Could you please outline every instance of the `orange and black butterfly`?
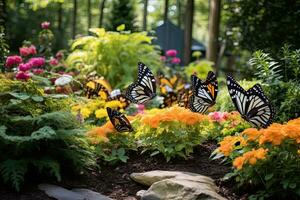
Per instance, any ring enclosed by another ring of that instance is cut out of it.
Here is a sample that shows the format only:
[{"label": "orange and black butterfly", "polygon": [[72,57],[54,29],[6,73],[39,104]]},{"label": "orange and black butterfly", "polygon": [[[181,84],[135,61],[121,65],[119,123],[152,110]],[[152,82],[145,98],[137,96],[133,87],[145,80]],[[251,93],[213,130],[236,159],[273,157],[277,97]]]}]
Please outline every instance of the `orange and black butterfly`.
[{"label": "orange and black butterfly", "polygon": [[215,74],[211,71],[209,71],[205,82],[200,79],[195,75],[191,75],[191,79],[192,85],[193,95],[190,96],[189,101],[189,109],[194,112],[202,113],[206,112],[207,109],[215,104],[216,96],[217,98],[218,86],[218,82]]},{"label": "orange and black butterfly", "polygon": [[109,118],[115,129],[119,132],[132,132],[133,130],[133,129],[129,121],[125,116],[125,115],[121,113],[117,110],[112,109],[108,107],[106,107]]},{"label": "orange and black butterfly", "polygon": [[182,90],[184,87],[185,86],[184,81],[178,74],[174,75],[170,78],[165,77],[162,73],[158,75],[158,81],[161,95],[164,99],[163,102],[164,103],[160,105],[160,108],[169,107],[177,103],[178,95],[178,91]]},{"label": "orange and black butterfly", "polygon": [[177,98],[178,104],[181,108],[182,107],[188,108],[189,106],[189,100],[193,93],[191,89],[187,88],[186,89],[179,91],[178,94]]},{"label": "orange and black butterfly", "polygon": [[110,94],[110,95],[107,100],[108,101],[119,101],[121,103],[121,107],[118,109],[125,109],[130,105],[130,101],[127,99],[125,95],[121,93],[120,89],[117,89],[113,90]]},{"label": "orange and black butterfly", "polygon": [[103,78],[99,78],[101,79],[91,80],[86,84],[85,91],[85,93],[87,97],[88,98],[99,97],[104,100],[108,100],[106,99],[110,96],[111,88],[110,84],[104,79]]}]

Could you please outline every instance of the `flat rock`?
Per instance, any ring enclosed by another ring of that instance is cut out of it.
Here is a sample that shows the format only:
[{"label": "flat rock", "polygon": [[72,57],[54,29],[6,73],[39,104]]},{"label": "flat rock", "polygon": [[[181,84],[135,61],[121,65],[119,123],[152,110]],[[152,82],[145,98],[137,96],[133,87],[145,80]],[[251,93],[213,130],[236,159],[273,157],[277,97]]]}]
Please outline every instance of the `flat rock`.
[{"label": "flat rock", "polygon": [[43,191],[50,197],[60,200],[87,200],[85,197],[77,193],[64,188],[59,186],[48,184],[40,184],[38,187],[39,189]]},{"label": "flat rock", "polygon": [[54,198],[58,200],[112,200],[112,199],[106,196],[88,189],[83,189],[81,188],[69,190],[59,186],[48,184],[40,184],[38,187],[39,189],[43,191],[50,197]]},{"label": "flat rock", "polygon": [[112,199],[106,196],[96,192],[88,189],[79,188],[77,189],[72,189],[71,191],[81,195],[85,197],[86,200],[112,200]]},{"label": "flat rock", "polygon": [[214,185],[214,180],[209,177],[194,173],[177,171],[169,171],[157,170],[153,170],[155,171],[151,171],[142,173],[132,173],[130,176],[131,179],[139,183],[144,185],[149,186],[156,182],[166,179],[173,178],[177,177],[179,179],[194,180],[192,181],[204,182],[209,184]]},{"label": "flat rock", "polygon": [[165,179],[161,181],[155,182],[142,196],[141,200],[183,200],[181,199],[188,200],[227,200],[215,192],[215,188],[210,186],[210,184],[203,183],[195,181],[178,179],[174,178],[169,179]]}]

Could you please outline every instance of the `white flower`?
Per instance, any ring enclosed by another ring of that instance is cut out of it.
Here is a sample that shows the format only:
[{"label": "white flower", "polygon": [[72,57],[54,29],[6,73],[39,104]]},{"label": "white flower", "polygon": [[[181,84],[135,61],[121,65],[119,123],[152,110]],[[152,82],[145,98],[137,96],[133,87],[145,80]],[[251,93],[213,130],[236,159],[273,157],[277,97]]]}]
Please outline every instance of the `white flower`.
[{"label": "white flower", "polygon": [[70,83],[73,79],[74,78],[70,75],[65,74],[55,80],[55,85],[59,86],[63,86]]}]

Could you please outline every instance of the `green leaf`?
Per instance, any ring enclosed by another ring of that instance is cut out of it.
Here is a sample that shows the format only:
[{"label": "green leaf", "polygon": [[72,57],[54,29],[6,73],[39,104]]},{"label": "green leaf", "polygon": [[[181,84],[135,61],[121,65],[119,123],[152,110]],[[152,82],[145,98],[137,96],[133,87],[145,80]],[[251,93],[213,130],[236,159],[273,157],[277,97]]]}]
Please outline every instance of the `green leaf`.
[{"label": "green leaf", "polygon": [[151,157],[156,155],[160,153],[160,151],[155,151],[149,155],[151,156]]},{"label": "green leaf", "polygon": [[274,175],[271,173],[272,174],[267,174],[264,179],[267,181],[273,178]]},{"label": "green leaf", "polygon": [[26,100],[30,98],[31,97],[27,94],[25,93],[21,93],[11,92],[9,94],[18,99],[22,100]]},{"label": "green leaf", "polygon": [[125,29],[125,24],[122,24],[120,25],[115,29],[120,32],[120,31],[124,31]]},{"label": "green leaf", "polygon": [[298,186],[297,185],[296,183],[290,183],[289,186],[289,188],[294,189]]},{"label": "green leaf", "polygon": [[30,98],[36,102],[43,102],[44,100],[45,99],[41,96],[35,95]]}]

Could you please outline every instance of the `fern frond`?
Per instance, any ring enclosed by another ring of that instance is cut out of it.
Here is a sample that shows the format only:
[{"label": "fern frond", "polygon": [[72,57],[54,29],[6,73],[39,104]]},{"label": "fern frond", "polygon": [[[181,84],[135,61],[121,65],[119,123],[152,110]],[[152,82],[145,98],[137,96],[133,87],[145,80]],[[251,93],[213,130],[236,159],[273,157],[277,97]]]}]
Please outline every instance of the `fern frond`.
[{"label": "fern frond", "polygon": [[52,175],[56,177],[57,181],[61,181],[60,166],[60,165],[56,160],[44,158],[45,159],[36,160],[32,160],[31,163],[34,166],[38,169],[40,173],[45,172],[45,171],[50,173]]},{"label": "fern frond", "polygon": [[22,160],[6,160],[0,163],[0,172],[4,182],[9,183],[18,191],[20,190],[20,186],[24,181],[24,175],[26,174],[27,170],[27,165],[26,161]]}]

